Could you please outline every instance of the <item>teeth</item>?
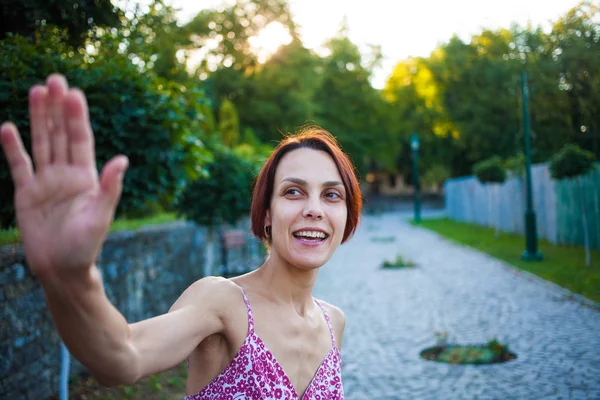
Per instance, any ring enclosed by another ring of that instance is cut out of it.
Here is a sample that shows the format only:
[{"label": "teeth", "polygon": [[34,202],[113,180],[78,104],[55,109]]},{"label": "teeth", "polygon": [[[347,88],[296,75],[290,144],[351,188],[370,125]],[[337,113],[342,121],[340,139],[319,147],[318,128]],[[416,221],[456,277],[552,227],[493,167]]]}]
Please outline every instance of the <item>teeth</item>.
[{"label": "teeth", "polygon": [[294,234],[297,236],[307,237],[312,238],[317,238],[324,239],[326,235],[322,232],[314,231],[301,231]]}]

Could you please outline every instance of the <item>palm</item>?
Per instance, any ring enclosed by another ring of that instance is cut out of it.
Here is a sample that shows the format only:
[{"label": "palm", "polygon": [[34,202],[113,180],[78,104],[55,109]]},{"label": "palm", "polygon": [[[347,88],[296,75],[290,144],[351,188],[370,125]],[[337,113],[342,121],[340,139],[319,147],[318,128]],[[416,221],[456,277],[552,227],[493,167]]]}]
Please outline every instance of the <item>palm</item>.
[{"label": "palm", "polygon": [[36,168],[34,175],[29,156],[25,151],[14,126],[7,124],[2,127],[2,144],[11,168],[11,172],[15,186],[15,210],[28,261],[33,272],[37,274],[71,272],[88,268],[93,264],[111,222],[121,189],[121,175],[126,167],[126,158],[113,158],[105,167],[100,180],[95,167],[93,136],[89,124],[85,99],[79,92],[67,91],[63,77],[54,76],[49,78],[47,87],[34,88],[30,94],[30,105],[33,151]]}]

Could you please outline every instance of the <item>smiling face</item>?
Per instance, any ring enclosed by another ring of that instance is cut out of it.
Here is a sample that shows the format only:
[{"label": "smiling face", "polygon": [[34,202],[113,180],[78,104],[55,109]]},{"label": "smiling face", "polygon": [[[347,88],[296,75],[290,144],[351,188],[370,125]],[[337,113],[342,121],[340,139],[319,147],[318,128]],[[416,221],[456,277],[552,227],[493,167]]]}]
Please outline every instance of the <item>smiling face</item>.
[{"label": "smiling face", "polygon": [[334,160],[326,152],[306,148],[301,148],[289,152],[281,160],[276,170],[272,196],[265,223],[271,226],[271,256],[278,258],[298,268],[307,269],[318,268],[327,262],[342,241],[347,219],[346,191]]}]

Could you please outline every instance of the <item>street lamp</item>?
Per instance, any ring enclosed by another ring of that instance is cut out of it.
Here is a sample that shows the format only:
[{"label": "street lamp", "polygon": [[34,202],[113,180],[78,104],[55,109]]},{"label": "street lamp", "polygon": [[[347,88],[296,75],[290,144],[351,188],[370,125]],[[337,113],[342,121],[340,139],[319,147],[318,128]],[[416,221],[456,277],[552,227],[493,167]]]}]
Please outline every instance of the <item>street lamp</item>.
[{"label": "street lamp", "polygon": [[419,191],[420,189],[419,179],[418,162],[419,151],[420,143],[419,136],[415,133],[413,133],[410,138],[410,145],[413,152],[413,173],[414,177],[413,181],[414,189],[414,218],[416,223],[420,223],[421,219]]},{"label": "street lamp", "polygon": [[538,261],[542,260],[543,256],[537,249],[536,215],[533,206],[532,182],[531,169],[530,130],[529,101],[529,91],[527,85],[526,76],[525,72],[521,72],[522,90],[522,100],[524,133],[526,186],[526,200],[525,223],[525,227],[526,249],[521,258],[526,261]]}]

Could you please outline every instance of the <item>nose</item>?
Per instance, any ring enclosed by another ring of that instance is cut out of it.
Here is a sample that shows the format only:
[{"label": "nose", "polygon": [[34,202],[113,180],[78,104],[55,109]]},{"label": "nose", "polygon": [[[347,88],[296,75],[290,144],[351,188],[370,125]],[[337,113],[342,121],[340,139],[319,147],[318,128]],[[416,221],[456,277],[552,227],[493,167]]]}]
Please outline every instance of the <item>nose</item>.
[{"label": "nose", "polygon": [[314,197],[307,200],[303,213],[304,218],[322,220],[323,218],[323,211],[319,199]]}]

